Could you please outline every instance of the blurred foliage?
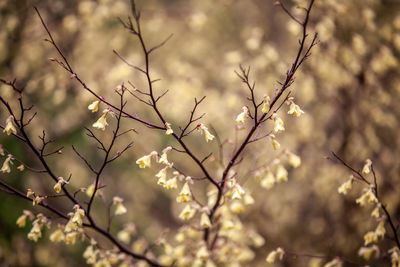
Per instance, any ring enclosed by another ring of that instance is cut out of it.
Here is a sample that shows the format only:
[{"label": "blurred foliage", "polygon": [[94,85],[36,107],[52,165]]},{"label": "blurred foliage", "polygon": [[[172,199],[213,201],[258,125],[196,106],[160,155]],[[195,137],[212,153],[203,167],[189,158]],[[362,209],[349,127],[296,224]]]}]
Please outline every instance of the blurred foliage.
[{"label": "blurred foliage", "polygon": [[[299,120],[281,112],[287,128],[280,140],[281,145],[301,156],[303,165],[296,169],[289,169],[289,181],[267,191],[259,186],[251,170],[276,157],[268,140],[249,146],[244,154],[246,159],[237,170],[257,202],[241,215],[243,221],[252,224],[266,240],[266,245],[256,250],[256,257],[251,266],[264,266],[267,252],[279,246],[295,252],[323,255],[339,255],[361,263],[356,251],[363,245],[363,235],[375,226],[368,210],[359,207],[354,201],[361,193],[361,185],[345,197],[339,195],[336,188],[348,178],[348,173],[340,166],[327,159],[334,150],[347,161],[361,168],[366,158],[371,158],[378,174],[382,197],[395,219],[400,218],[400,196],[398,188],[400,142],[397,134],[399,130],[400,102],[400,3],[395,0],[335,0],[317,1],[311,17],[313,30],[318,31],[321,42],[300,70],[292,87],[292,94],[305,113]],[[247,92],[234,72],[240,64],[251,67],[251,76],[257,83],[256,94],[260,98],[265,94],[273,95],[275,86],[284,76],[297,50],[300,27],[270,1],[259,0],[245,1],[144,0],[137,2],[142,11],[144,36],[149,44],[157,44],[172,32],[174,37],[151,57],[151,74],[162,80],[156,84],[157,93],[171,90],[160,102],[160,107],[172,125],[182,125],[187,119],[195,97],[207,96],[199,110],[206,113],[205,122],[212,125],[221,140],[230,139],[234,143],[225,145],[225,155],[230,155],[236,140],[244,137],[245,130],[236,130],[234,120],[243,105],[247,105]],[[26,95],[39,114],[30,129],[33,136],[38,136],[44,128],[51,138],[57,140],[53,147],[64,145],[63,154],[51,160],[60,173],[72,174],[71,185],[77,188],[85,187],[92,183],[89,172],[72,152],[71,143],[82,151],[93,161],[99,160],[94,143],[85,136],[83,126],[88,127],[98,118],[87,110],[87,105],[94,99],[59,67],[47,59],[56,56],[54,49],[42,39],[47,37],[31,5],[38,7],[61,47],[86,83],[106,98],[117,102],[114,90],[121,82],[133,81],[138,88],[144,87],[143,77],[133,71],[111,51],[116,50],[130,62],[140,66],[145,62],[136,40],[123,29],[117,18],[129,15],[129,1],[76,1],[46,0],[42,1],[2,0],[0,7],[0,77],[10,79],[17,78],[17,83],[26,87]],[[160,189],[151,171],[139,171],[135,163],[137,158],[154,150],[159,151],[171,143],[169,138],[131,121],[125,121],[124,130],[134,127],[140,133],[127,135],[120,145],[133,139],[135,147],[106,170],[104,194],[110,200],[116,192],[124,199],[129,213],[113,222],[112,228],[115,232],[125,223],[133,221],[146,239],[155,241],[167,227],[172,234],[182,223],[178,220],[179,206],[174,202],[175,194]],[[83,246],[52,245],[45,237],[36,244],[26,240],[27,228],[18,229],[15,222],[23,209],[29,209],[30,204],[1,193],[0,201],[0,266],[55,266],[84,265],[81,257]],[[25,192],[27,183],[34,190],[52,191],[44,178],[35,174],[14,172],[10,175],[0,174],[1,178]],[[35,165],[35,161],[25,148],[11,138],[0,135],[1,144],[24,161]],[[127,110],[151,121],[157,121],[150,108],[131,98]],[[214,143],[206,147],[195,133],[188,138],[190,146],[204,156],[212,150],[218,156],[218,146]],[[200,170],[190,161],[176,153],[170,156],[194,176],[201,176]],[[310,259],[286,257],[281,266],[308,266]],[[304,1],[287,1],[293,13],[300,17],[302,11],[296,5],[305,6]],[[0,85],[1,93],[12,99],[14,93],[8,87]],[[206,164],[216,173],[221,171],[216,159]],[[96,203],[99,218],[104,216],[103,205],[99,199]],[[391,247],[390,240],[383,240],[381,247],[386,251]],[[0,122],[5,121],[6,116],[3,108],[0,114]],[[380,261],[371,266],[382,266]]]}]

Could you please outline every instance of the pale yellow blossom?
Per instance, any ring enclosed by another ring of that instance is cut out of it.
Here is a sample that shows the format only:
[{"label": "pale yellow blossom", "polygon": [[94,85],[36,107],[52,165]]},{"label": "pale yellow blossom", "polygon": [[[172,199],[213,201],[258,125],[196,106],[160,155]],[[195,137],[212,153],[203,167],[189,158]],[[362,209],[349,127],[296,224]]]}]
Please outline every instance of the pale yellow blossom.
[{"label": "pale yellow blossom", "polygon": [[168,161],[167,157],[167,153],[171,150],[172,150],[172,147],[170,146],[166,147],[162,152],[162,154],[158,161],[160,164],[171,165]]},{"label": "pale yellow blossom", "polygon": [[187,202],[191,200],[191,193],[190,188],[188,182],[186,182],[182,188],[179,194],[176,199],[177,202],[179,203],[183,202]]},{"label": "pale yellow blossom", "polygon": [[171,124],[167,122],[165,124],[166,129],[167,129],[165,133],[167,134],[165,135],[172,135],[173,133],[173,129],[172,131]]},{"label": "pale yellow blossom", "polygon": [[380,212],[379,214],[380,209],[380,205],[378,203],[378,206],[374,208],[375,209],[371,212],[371,216],[375,218],[379,218],[380,216]]},{"label": "pale yellow blossom", "polygon": [[204,245],[202,245],[199,250],[198,250],[196,254],[196,258],[203,260],[207,260],[209,256],[209,253],[207,247]]},{"label": "pale yellow blossom", "polygon": [[55,193],[60,193],[62,188],[62,185],[67,182],[61,177],[60,178],[59,176],[58,181],[54,186],[53,189],[57,192]]},{"label": "pale yellow blossom", "polygon": [[77,237],[78,233],[76,232],[70,232],[66,234],[64,238],[65,244],[73,244],[71,245],[75,244]]},{"label": "pale yellow blossom", "polygon": [[373,231],[371,231],[367,232],[364,236],[364,245],[367,246],[369,244],[373,243],[377,243],[378,239],[378,238],[377,234]]},{"label": "pale yellow blossom", "polygon": [[262,108],[262,112],[266,114],[270,111],[270,100],[269,96],[264,96],[264,100]]},{"label": "pale yellow blossom", "polygon": [[179,215],[179,218],[183,220],[190,220],[195,215],[196,211],[196,210],[192,208],[190,204],[187,204],[184,209],[183,209]]},{"label": "pale yellow blossom", "polygon": [[197,129],[201,131],[202,134],[204,134],[206,142],[212,141],[214,138],[214,137],[209,131],[207,127],[202,123],[200,123],[197,127]]},{"label": "pale yellow blossom", "polygon": [[276,181],[274,176],[271,171],[268,171],[265,177],[261,179],[260,184],[263,188],[269,189],[273,187]]},{"label": "pale yellow blossom", "polygon": [[294,168],[296,168],[300,166],[301,164],[301,158],[293,153],[289,152],[288,151],[287,157],[288,155],[288,161],[290,165]]},{"label": "pale yellow blossom", "polygon": [[279,183],[282,182],[286,182],[288,179],[288,173],[286,169],[281,165],[279,165],[277,169],[276,177],[276,181]]},{"label": "pale yellow blossom", "polygon": [[275,262],[277,259],[282,260],[284,255],[284,250],[281,248],[277,248],[277,249],[270,252],[267,257],[266,260],[267,263],[271,264],[275,263]]},{"label": "pale yellow blossom", "polygon": [[338,188],[338,192],[339,194],[343,194],[345,195],[352,189],[352,185],[354,181],[354,177],[352,174],[349,179],[345,182]]},{"label": "pale yellow blossom", "polygon": [[11,154],[10,156],[9,154],[8,156],[4,162],[0,171],[4,173],[10,173],[11,171],[10,162],[12,158]]},{"label": "pale yellow blossom", "polygon": [[92,125],[95,128],[97,128],[104,131],[106,126],[109,124],[107,123],[106,119],[109,112],[108,110],[105,110],[104,114]]},{"label": "pale yellow blossom", "polygon": [[127,211],[126,207],[122,204],[123,200],[122,198],[115,196],[113,199],[113,204],[116,205],[115,214],[116,215],[121,215],[126,213]]},{"label": "pale yellow blossom", "polygon": [[93,112],[97,112],[98,110],[99,105],[100,101],[98,100],[93,102],[88,106],[89,107],[87,108]]},{"label": "pale yellow blossom", "polygon": [[139,168],[142,168],[151,167],[151,161],[152,157],[156,156],[158,155],[156,151],[152,151],[149,155],[146,155],[138,159],[135,163],[139,165]]},{"label": "pale yellow blossom", "polygon": [[361,247],[358,252],[358,255],[362,257],[367,261],[374,258],[378,258],[380,253],[378,246],[374,245],[370,247]]},{"label": "pale yellow blossom", "polygon": [[372,161],[369,159],[367,159],[365,165],[364,165],[361,173],[364,175],[369,174],[371,171]]},{"label": "pale yellow blossom", "polygon": [[25,167],[23,164],[21,164],[16,168],[20,171],[24,171]]},{"label": "pale yellow blossom", "polygon": [[280,148],[280,144],[276,139],[274,134],[270,134],[271,143],[273,147],[274,150],[278,150]]},{"label": "pale yellow blossom", "polygon": [[207,213],[205,212],[203,212],[201,216],[200,222],[200,226],[203,228],[210,228],[211,226],[211,222]]},{"label": "pale yellow blossom", "polygon": [[178,188],[177,187],[177,178],[176,176],[172,178],[167,180],[165,186],[164,184],[164,188],[169,189],[167,190],[172,189]]},{"label": "pale yellow blossom", "polygon": [[379,223],[375,231],[376,237],[377,235],[378,239],[383,239],[384,236],[386,232],[385,227],[385,221],[383,218]]},{"label": "pale yellow blossom", "polygon": [[292,114],[297,117],[302,116],[300,115],[304,114],[304,111],[300,109],[300,107],[292,101],[291,102],[289,109],[288,114]]},{"label": "pale yellow blossom", "polygon": [[272,117],[274,121],[274,132],[277,133],[278,133],[285,130],[284,124],[283,120],[280,117],[279,118],[275,112],[274,115]]},{"label": "pale yellow blossom", "polygon": [[7,119],[6,121],[6,125],[3,131],[4,132],[8,135],[12,134],[10,133],[17,134],[17,131],[14,125],[14,118],[11,114]]},{"label": "pale yellow blossom", "polygon": [[378,203],[378,201],[374,193],[373,193],[371,188],[369,188],[363,195],[356,199],[356,203],[360,205],[361,206],[365,206],[367,203],[374,204]]},{"label": "pale yellow blossom", "polygon": [[243,124],[245,120],[249,115],[249,111],[247,107],[245,106],[242,107],[242,112],[238,115],[236,119],[236,123],[241,124],[242,122]]},{"label": "pale yellow blossom", "polygon": [[52,233],[49,238],[50,240],[51,241],[56,243],[64,241],[65,236],[62,230],[60,229],[58,229]]},{"label": "pale yellow blossom", "polygon": [[95,188],[95,184],[93,183],[94,184],[89,185],[86,190],[86,195],[90,197],[94,194]]}]

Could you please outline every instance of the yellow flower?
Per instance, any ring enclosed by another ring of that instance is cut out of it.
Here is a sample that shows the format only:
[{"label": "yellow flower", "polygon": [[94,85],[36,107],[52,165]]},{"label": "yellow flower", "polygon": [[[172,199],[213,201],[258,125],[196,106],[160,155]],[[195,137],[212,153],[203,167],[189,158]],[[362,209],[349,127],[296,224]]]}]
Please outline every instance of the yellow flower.
[{"label": "yellow flower", "polygon": [[182,188],[182,189],[179,194],[175,201],[179,202],[177,203],[186,202],[190,201],[191,197],[191,192],[187,181]]},{"label": "yellow flower", "polygon": [[164,186],[166,185],[167,169],[170,167],[168,166],[165,167],[158,172],[155,176],[158,178],[159,178],[157,184]]},{"label": "yellow flower", "polygon": [[275,135],[274,134],[270,134],[271,143],[273,147],[274,150],[278,150],[280,147],[280,143],[275,139]]},{"label": "yellow flower", "polygon": [[97,112],[98,110],[99,105],[100,101],[98,100],[93,102],[88,106],[89,107],[87,108],[93,112]]},{"label": "yellow flower", "polygon": [[94,194],[95,189],[95,185],[94,183],[90,185],[89,186],[86,190],[86,195],[90,197]]},{"label": "yellow flower", "polygon": [[167,122],[165,124],[167,130],[166,131],[166,135],[172,135],[173,133],[173,129],[172,131],[171,124]]},{"label": "yellow flower", "polygon": [[77,232],[69,232],[71,233],[67,233],[64,238],[65,244],[75,244],[77,236]]},{"label": "yellow flower", "polygon": [[380,216],[379,212],[380,208],[378,203],[378,206],[374,208],[375,209],[371,212],[371,216],[375,218],[379,218]]},{"label": "yellow flower", "polygon": [[158,161],[158,163],[167,165],[171,165],[168,161],[167,157],[167,153],[171,150],[172,150],[172,147],[170,146],[166,147],[162,152],[162,154]]},{"label": "yellow flower", "polygon": [[240,201],[236,200],[235,201],[234,200],[230,206],[230,209],[233,213],[238,214],[242,213],[245,209],[244,205],[240,202]]},{"label": "yellow flower", "polygon": [[35,194],[29,187],[27,190],[27,192],[26,196],[29,197],[30,197]]},{"label": "yellow flower", "polygon": [[264,96],[264,102],[262,108],[262,112],[266,114],[270,111],[270,100],[269,96]]},{"label": "yellow flower", "polygon": [[106,126],[109,124],[107,123],[106,119],[109,112],[108,110],[105,110],[104,114],[92,125],[95,128],[97,128],[104,131]]},{"label": "yellow flower", "polygon": [[384,224],[385,224],[385,220],[381,220],[378,225],[375,231],[376,236],[380,239],[384,239],[383,238],[386,232]]},{"label": "yellow flower", "polygon": [[152,156],[157,156],[157,152],[155,151],[152,152],[148,155],[146,155],[140,158],[136,161],[136,164],[138,164],[140,169],[141,168],[151,167],[151,160]]},{"label": "yellow flower", "polygon": [[177,188],[177,180],[176,176],[166,181],[166,185],[165,183],[164,188],[169,189],[173,189]]},{"label": "yellow flower", "polygon": [[284,123],[282,119],[278,117],[276,113],[271,117],[274,119],[274,132],[277,133],[285,130]]},{"label": "yellow flower", "polygon": [[356,198],[356,203],[360,205],[361,206],[365,206],[367,203],[374,204],[378,203],[378,201],[376,197],[372,191],[372,189],[370,188],[361,196],[357,199]]},{"label": "yellow flower", "polygon": [[71,220],[74,223],[79,227],[82,227],[82,218],[83,218],[85,214],[84,210],[80,208],[80,206],[76,204],[77,205],[74,205],[75,212]]},{"label": "yellow flower", "polygon": [[18,170],[23,171],[25,168],[23,164],[20,164],[17,168]]},{"label": "yellow flower", "polygon": [[58,180],[58,182],[54,185],[53,189],[57,192],[55,193],[60,193],[60,192],[62,188],[62,184],[67,182],[61,177],[59,177]]},{"label": "yellow flower", "polygon": [[10,173],[11,171],[10,162],[12,157],[13,156],[9,155],[8,156],[4,162],[0,171],[4,173]]},{"label": "yellow flower", "polygon": [[214,136],[209,132],[207,127],[202,123],[200,123],[197,127],[197,129],[201,131],[202,134],[204,134],[206,142],[211,141],[214,139]]},{"label": "yellow flower", "polygon": [[42,231],[41,233],[42,227],[43,226],[39,223],[33,223],[33,226],[28,234],[28,239],[33,240],[31,241],[37,242],[39,238],[43,237],[42,236]]},{"label": "yellow flower", "polygon": [[192,208],[190,204],[187,204],[184,209],[183,209],[179,215],[179,218],[183,220],[190,220],[195,214],[196,210]]},{"label": "yellow flower", "polygon": [[361,247],[358,252],[358,255],[362,257],[367,261],[373,258],[378,258],[380,253],[379,254],[379,250],[378,246],[374,245],[370,247]]},{"label": "yellow flower", "polygon": [[301,162],[301,158],[298,156],[290,152],[288,154],[288,161],[290,165],[294,168],[296,168],[300,166]]},{"label": "yellow flower", "polygon": [[282,182],[286,182],[288,179],[287,174],[288,176],[288,173],[286,169],[281,165],[279,165],[277,171],[276,177],[276,181],[279,183]]},{"label": "yellow flower", "polygon": [[264,188],[269,189],[273,187],[275,183],[275,178],[273,174],[271,173],[273,172],[268,171],[265,177],[260,181],[260,185]]},{"label": "yellow flower", "polygon": [[196,258],[203,260],[207,260],[209,256],[209,253],[207,247],[204,245],[203,244],[199,250],[198,250],[196,254]]},{"label": "yellow flower", "polygon": [[249,111],[247,107],[245,106],[243,107],[242,108],[242,112],[238,115],[236,119],[236,123],[241,124],[242,122],[243,124],[245,120],[248,116]]},{"label": "yellow flower", "polygon": [[273,264],[277,259],[282,260],[284,255],[284,250],[282,248],[278,248],[275,250],[271,251],[268,255],[266,259],[266,262],[270,264]]},{"label": "yellow flower", "polygon": [[126,213],[127,211],[126,207],[122,204],[123,200],[122,198],[118,197],[114,197],[113,200],[113,204],[116,205],[115,215],[121,215]]},{"label": "yellow flower", "polygon": [[369,244],[373,243],[377,243],[378,239],[378,237],[376,233],[372,231],[367,232],[364,236],[364,245],[367,246]]},{"label": "yellow flower", "polygon": [[364,175],[369,174],[371,171],[372,161],[369,159],[367,159],[365,165],[363,166],[362,173]]},{"label": "yellow flower", "polygon": [[85,250],[83,254],[83,258],[85,258],[87,264],[95,264],[97,260],[97,255],[99,251],[94,249],[93,245],[89,245]]},{"label": "yellow flower", "polygon": [[345,195],[352,189],[352,185],[354,180],[354,176],[352,175],[351,175],[349,180],[344,183],[338,188],[338,192],[339,194],[343,194]]},{"label": "yellow flower", "polygon": [[26,220],[28,216],[25,214],[21,215],[17,220],[16,223],[20,228],[25,227],[26,224]]},{"label": "yellow flower", "polygon": [[11,114],[7,119],[6,121],[6,125],[3,131],[4,132],[8,135],[12,134],[10,133],[17,134],[17,131],[14,125],[14,118]]},{"label": "yellow flower", "polygon": [[232,194],[231,199],[234,200],[240,200],[245,193],[244,189],[241,186],[235,182],[235,183],[232,189]]},{"label": "yellow flower", "polygon": [[297,117],[302,116],[300,115],[304,114],[304,111],[300,109],[301,108],[292,101],[291,102],[290,107],[288,113],[288,114],[292,114]]},{"label": "yellow flower", "polygon": [[387,252],[390,253],[391,257],[391,259],[392,267],[398,267],[400,264],[400,251],[398,247],[396,246],[394,247]]},{"label": "yellow flower", "polygon": [[58,229],[52,233],[49,238],[52,242],[60,242],[64,241],[65,236],[62,230],[60,229]]},{"label": "yellow flower", "polygon": [[324,265],[324,267],[342,267],[343,265],[342,261],[338,258],[336,258],[332,260]]},{"label": "yellow flower", "polygon": [[248,193],[244,195],[244,204],[247,205],[251,205],[255,203],[255,201],[253,197]]},{"label": "yellow flower", "polygon": [[210,228],[211,226],[211,222],[207,213],[205,212],[203,212],[201,216],[200,222],[200,226],[203,228]]},{"label": "yellow flower", "polygon": [[42,201],[43,199],[44,201],[44,197],[38,196],[36,196],[32,203],[33,206],[40,204]]},{"label": "yellow flower", "polygon": [[251,231],[249,235],[250,238],[252,242],[252,246],[253,245],[258,248],[264,245],[265,244],[265,240],[261,235],[254,231]]}]

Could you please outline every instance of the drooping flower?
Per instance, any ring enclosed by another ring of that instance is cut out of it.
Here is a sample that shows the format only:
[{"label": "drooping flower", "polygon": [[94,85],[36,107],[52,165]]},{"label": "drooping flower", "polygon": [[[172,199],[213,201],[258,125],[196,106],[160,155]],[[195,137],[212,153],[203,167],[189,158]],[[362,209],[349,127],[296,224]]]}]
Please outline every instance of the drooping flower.
[{"label": "drooping flower", "polygon": [[181,212],[179,216],[180,219],[185,220],[190,220],[195,214],[196,210],[192,208],[190,204],[187,204],[183,210]]},{"label": "drooping flower", "polygon": [[271,251],[268,255],[266,259],[266,262],[270,264],[273,264],[277,259],[282,260],[285,252],[284,251],[283,249],[279,247],[275,250]]},{"label": "drooping flower", "polygon": [[175,176],[172,178],[167,180],[165,186],[164,184],[164,188],[169,189],[167,190],[172,189],[178,188],[177,187],[177,177]]},{"label": "drooping flower", "polygon": [[162,152],[162,154],[158,161],[160,164],[171,165],[168,161],[167,157],[167,153],[171,150],[172,150],[172,147],[170,146],[166,147]]},{"label": "drooping flower", "polygon": [[109,112],[109,111],[107,108],[104,112],[104,113],[92,126],[95,128],[97,128],[104,131],[106,126],[109,124],[107,123],[106,119]]},{"label": "drooping flower", "polygon": [[8,155],[8,156],[4,162],[0,171],[4,173],[10,173],[11,171],[10,162],[12,158],[12,155]]},{"label": "drooping flower", "polygon": [[358,252],[358,255],[362,257],[367,261],[374,258],[378,258],[380,253],[379,254],[379,250],[378,246],[374,245],[370,247],[361,247]]},{"label": "drooping flower", "polygon": [[94,193],[95,189],[95,185],[94,183],[90,185],[89,185],[86,190],[86,192],[85,190],[87,196],[91,197]]},{"label": "drooping flower", "polygon": [[288,179],[288,173],[286,169],[281,165],[279,165],[277,169],[276,177],[276,181],[279,183],[282,182],[286,182]]},{"label": "drooping flower", "polygon": [[207,247],[204,245],[202,245],[199,250],[198,250],[196,254],[196,258],[197,258],[203,261],[208,259],[209,255],[209,253]]},{"label": "drooping flower", "polygon": [[238,200],[242,199],[242,197],[245,193],[244,189],[237,183],[235,181],[235,183],[232,189],[232,194],[231,199],[234,200]]},{"label": "drooping flower", "polygon": [[210,228],[211,226],[211,222],[207,213],[205,212],[203,212],[201,216],[200,222],[200,226],[203,228]]},{"label": "drooping flower", "polygon": [[270,100],[269,96],[265,95],[264,98],[264,102],[262,108],[262,112],[266,114],[270,111]]},{"label": "drooping flower", "polygon": [[127,211],[126,207],[122,204],[123,200],[122,198],[115,196],[113,199],[113,204],[116,205],[115,215],[121,215],[126,213]]},{"label": "drooping flower", "polygon": [[280,144],[276,139],[274,134],[270,134],[271,143],[273,147],[274,150],[278,150],[280,148]]},{"label": "drooping flower", "polygon": [[289,152],[288,155],[288,161],[290,165],[294,168],[296,168],[300,166],[301,164],[301,158],[293,153]]},{"label": "drooping flower", "polygon": [[343,194],[345,195],[352,189],[352,185],[354,181],[354,177],[352,174],[349,179],[338,188],[338,192],[339,194]]},{"label": "drooping flower", "polygon": [[369,174],[371,171],[372,161],[369,159],[367,159],[365,165],[364,165],[361,173],[364,175]]},{"label": "drooping flower", "polygon": [[25,227],[27,218],[30,218],[28,219],[33,220],[34,216],[34,215],[31,211],[27,210],[24,210],[22,215],[17,219],[16,223],[20,228]]},{"label": "drooping flower", "polygon": [[17,131],[14,125],[14,118],[11,114],[6,120],[6,125],[3,131],[4,132],[8,135],[12,134],[10,133],[17,134]]},{"label": "drooping flower", "polygon": [[51,241],[56,243],[64,241],[65,237],[64,233],[63,233],[62,229],[58,228],[60,229],[58,229],[51,234],[49,238],[50,240]]},{"label": "drooping flower", "polygon": [[288,114],[292,114],[297,117],[302,116],[300,115],[304,114],[304,111],[300,109],[300,107],[292,101],[289,103],[291,103],[289,109]]},{"label": "drooping flower", "polygon": [[158,179],[157,184],[162,185],[160,186],[165,186],[167,181],[166,179],[167,175],[167,168],[168,170],[169,166],[167,166],[162,169],[155,175]]},{"label": "drooping flower", "polygon": [[367,232],[364,236],[364,245],[367,246],[367,245],[372,243],[376,243],[378,242],[378,238],[377,234],[373,231],[371,231]]},{"label": "drooping flower", "polygon": [[371,212],[371,216],[375,218],[379,218],[380,216],[380,212],[379,214],[380,209],[380,205],[378,203],[378,206],[374,208],[375,209]]},{"label": "drooping flower", "polygon": [[24,171],[25,167],[23,164],[21,164],[16,168],[20,171]]},{"label": "drooping flower", "polygon": [[89,107],[87,108],[93,112],[97,112],[98,110],[99,105],[100,101],[98,100],[93,102],[88,106]]},{"label": "drooping flower", "polygon": [[249,111],[247,106],[243,106],[242,108],[242,112],[238,115],[236,119],[236,123],[239,124],[244,123],[245,119],[249,116]]},{"label": "drooping flower", "polygon": [[165,133],[167,134],[165,135],[172,135],[173,133],[173,129],[172,131],[171,124],[167,122],[165,123],[166,129],[167,129]]},{"label": "drooping flower", "polygon": [[273,187],[276,181],[274,176],[271,171],[268,171],[265,177],[261,179],[260,184],[263,188],[269,189]]},{"label": "drooping flower", "polygon": [[60,193],[61,189],[62,189],[62,185],[65,183],[66,183],[68,182],[64,180],[63,177],[59,177],[58,180],[58,182],[54,185],[53,189],[57,192],[55,193]]},{"label": "drooping flower", "polygon": [[189,202],[191,199],[191,193],[190,188],[188,184],[188,182],[186,182],[182,188],[182,189],[176,199],[176,200],[178,203],[185,202]]},{"label": "drooping flower", "polygon": [[151,159],[154,155],[156,157],[158,155],[156,151],[152,151],[149,155],[146,155],[138,159],[135,163],[139,165],[139,168],[142,168],[151,167]]},{"label": "drooping flower", "polygon": [[360,205],[361,206],[365,206],[367,203],[374,204],[378,203],[378,199],[376,197],[374,193],[373,193],[371,188],[369,188],[363,195],[356,199],[356,203]]},{"label": "drooping flower", "polygon": [[380,239],[384,239],[383,238],[386,233],[385,226],[384,227],[385,223],[385,221],[383,218],[379,223],[375,231],[376,236]]},{"label": "drooping flower", "polygon": [[209,131],[207,127],[202,123],[200,123],[199,125],[198,123],[197,129],[201,131],[201,132],[205,137],[206,142],[211,141],[215,138],[214,137]]},{"label": "drooping flower", "polygon": [[274,130],[273,128],[274,133],[278,133],[285,130],[284,124],[283,120],[279,117],[278,116],[275,112],[273,115],[272,113],[271,119],[273,119],[274,123]]}]

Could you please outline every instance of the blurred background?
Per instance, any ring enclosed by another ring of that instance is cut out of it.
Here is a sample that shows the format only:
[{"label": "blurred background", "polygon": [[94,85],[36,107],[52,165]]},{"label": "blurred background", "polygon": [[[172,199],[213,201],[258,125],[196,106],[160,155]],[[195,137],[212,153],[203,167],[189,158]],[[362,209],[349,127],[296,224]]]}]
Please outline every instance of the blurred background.
[{"label": "blurred background", "polygon": [[[285,122],[286,131],[278,137],[281,146],[300,156],[302,165],[295,169],[288,167],[289,181],[268,190],[260,187],[254,169],[280,156],[275,152],[267,138],[249,146],[245,152],[245,159],[237,168],[238,180],[250,189],[256,202],[241,215],[242,220],[256,229],[266,240],[265,245],[257,249],[254,260],[242,266],[264,266],[267,253],[278,246],[295,253],[341,256],[366,265],[356,252],[363,244],[363,234],[377,226],[368,208],[360,208],[355,202],[364,186],[358,182],[347,196],[339,195],[336,190],[351,174],[341,166],[329,159],[332,150],[356,168],[361,168],[368,157],[372,160],[379,179],[381,197],[398,225],[400,216],[399,171],[400,141],[399,137],[400,93],[400,1],[394,0],[331,0],[317,1],[311,15],[310,35],[316,30],[321,41],[297,74],[291,90],[296,102],[306,113],[299,118],[288,115],[286,104],[279,114]],[[234,72],[240,65],[251,66],[251,79],[256,82],[256,94],[260,101],[265,93],[273,97],[274,88],[285,76],[297,52],[301,28],[269,0],[240,1],[236,0],[163,0],[140,0],[136,2],[142,11],[142,24],[144,37],[149,46],[157,44],[173,33],[173,38],[162,48],[151,55],[151,75],[162,80],[156,84],[157,95],[169,88],[169,92],[159,103],[160,109],[175,129],[187,121],[195,97],[207,96],[198,113],[207,113],[202,121],[223,141],[231,139],[224,147],[224,163],[228,161],[237,140],[242,140],[250,124],[237,130],[234,119],[247,102],[248,92]],[[145,91],[145,81],[141,75],[131,69],[111,51],[116,50],[131,63],[143,67],[144,59],[136,39],[123,28],[117,19],[129,16],[129,1],[2,0],[0,6],[0,77],[9,80],[17,78],[17,85],[25,86],[26,101],[34,105],[38,115],[29,130],[34,139],[45,129],[48,136],[56,140],[55,146],[65,146],[63,154],[52,157],[50,161],[60,176],[72,175],[71,186],[77,188],[86,187],[93,182],[93,177],[74,153],[70,145],[76,146],[98,167],[101,159],[94,142],[85,135],[84,126],[91,127],[99,115],[87,111],[87,105],[96,100],[62,69],[47,58],[59,57],[49,43],[42,41],[47,37],[32,7],[37,6],[62,50],[79,76],[96,92],[117,104],[116,86],[129,81]],[[115,194],[123,197],[129,212],[113,221],[112,231],[118,232],[125,223],[134,222],[140,234],[153,242],[169,227],[171,235],[183,224],[177,217],[181,208],[175,201],[176,192],[166,191],[156,184],[155,169],[140,170],[135,163],[136,159],[155,150],[160,151],[168,145],[178,146],[171,138],[159,132],[150,130],[133,121],[125,120],[124,130],[134,127],[140,134],[128,134],[116,145],[119,150],[130,141],[134,141],[134,147],[107,169],[102,181],[106,186],[102,191],[106,199],[111,200]],[[83,245],[68,246],[51,244],[46,235],[36,244],[25,238],[31,227],[17,228],[15,222],[24,209],[32,209],[32,204],[0,192],[0,266],[86,266],[82,257]],[[30,173],[14,171],[10,174],[0,174],[1,179],[24,191],[29,187],[38,192],[51,192],[53,184],[48,177]],[[206,164],[215,176],[221,171],[217,142],[205,145],[204,139],[194,132],[187,140],[190,147],[201,157],[213,151],[215,158]],[[25,146],[2,133],[0,143],[17,157],[34,166],[39,166]],[[157,124],[158,120],[149,108],[131,97],[127,110]],[[316,266],[331,259],[313,260],[306,257],[286,257],[275,266]],[[171,152],[169,156],[180,168],[194,176],[202,176],[198,167],[178,153]],[[302,18],[306,1],[283,1],[296,17]],[[16,97],[10,88],[0,85],[0,93],[14,104]],[[95,203],[98,219],[104,217],[104,206],[100,200]],[[385,252],[394,245],[389,237],[378,245]],[[197,182],[199,198],[207,186],[206,182]],[[0,110],[0,121],[4,122],[7,116],[3,106]],[[71,211],[71,206],[55,200],[56,205]],[[99,134],[107,141],[111,131]],[[375,261],[370,266],[383,266],[383,262]],[[272,129],[268,123],[263,130]]]}]

